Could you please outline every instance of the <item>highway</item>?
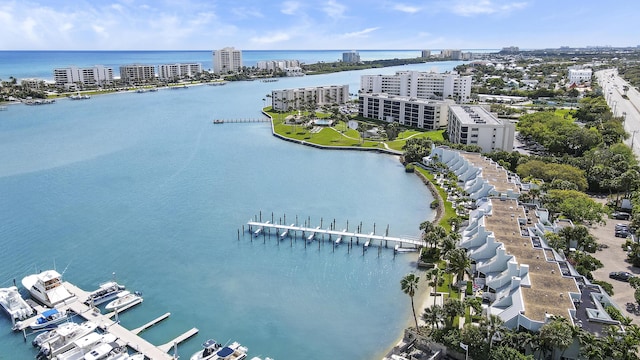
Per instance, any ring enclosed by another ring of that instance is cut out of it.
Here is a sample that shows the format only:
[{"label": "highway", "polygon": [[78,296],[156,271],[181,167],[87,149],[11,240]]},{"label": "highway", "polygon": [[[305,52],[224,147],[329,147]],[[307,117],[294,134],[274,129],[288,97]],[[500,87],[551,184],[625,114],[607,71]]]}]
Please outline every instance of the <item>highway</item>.
[{"label": "highway", "polygon": [[[606,100],[608,104],[615,116],[621,116],[625,117],[624,128],[630,134],[630,138],[624,142],[632,148],[636,157],[640,157],[640,93],[617,74],[617,69],[598,70],[595,74],[599,84],[603,89]],[[627,92],[628,100],[621,97],[624,93],[624,86],[628,86],[629,90]]]}]

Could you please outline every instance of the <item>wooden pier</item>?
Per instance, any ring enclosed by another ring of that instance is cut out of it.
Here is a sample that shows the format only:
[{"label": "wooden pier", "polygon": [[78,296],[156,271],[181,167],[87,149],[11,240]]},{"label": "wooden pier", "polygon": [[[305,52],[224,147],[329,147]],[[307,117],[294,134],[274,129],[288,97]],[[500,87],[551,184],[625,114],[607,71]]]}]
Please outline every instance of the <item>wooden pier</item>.
[{"label": "wooden pier", "polygon": [[[373,232],[368,233],[350,232],[345,229],[341,230],[336,230],[331,228],[323,229],[319,226],[315,227],[288,225],[271,223],[270,221],[263,222],[259,221],[249,221],[247,225],[252,236],[257,236],[261,234],[265,237],[265,229],[275,229],[277,234],[286,232],[291,236],[297,236],[298,233],[301,233],[303,238],[306,236],[305,240],[311,241],[319,235],[328,235],[330,241],[334,235],[343,242],[347,237],[355,238],[359,241],[361,239],[365,240],[364,246],[367,247],[373,243],[373,241],[378,241],[379,245],[387,247],[389,242],[393,243],[394,247],[398,244],[400,249],[405,245],[415,246],[415,248],[427,246],[426,242],[420,239],[415,239],[387,236],[389,235],[377,235]],[[255,227],[259,230],[252,231]]]}]

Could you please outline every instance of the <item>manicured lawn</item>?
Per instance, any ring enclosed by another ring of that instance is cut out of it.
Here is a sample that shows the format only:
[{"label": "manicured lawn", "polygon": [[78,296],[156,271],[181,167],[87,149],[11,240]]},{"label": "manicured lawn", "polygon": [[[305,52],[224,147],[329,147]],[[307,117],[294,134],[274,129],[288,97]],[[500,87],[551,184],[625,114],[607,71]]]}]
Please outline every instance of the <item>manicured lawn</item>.
[{"label": "manicured lawn", "polygon": [[401,151],[407,139],[412,138],[426,138],[430,139],[434,141],[444,141],[443,134],[445,130],[440,130],[424,132],[413,130],[406,130],[398,134],[397,140],[389,141],[387,142],[388,146],[393,149]]},{"label": "manicured lawn", "polygon": [[444,213],[442,218],[439,223],[448,233],[452,227],[449,224],[449,220],[457,216],[455,210],[450,202],[446,200],[447,196],[445,190],[438,186],[433,175],[426,170],[419,167],[415,167],[415,171],[419,171],[434,185],[444,202]]}]

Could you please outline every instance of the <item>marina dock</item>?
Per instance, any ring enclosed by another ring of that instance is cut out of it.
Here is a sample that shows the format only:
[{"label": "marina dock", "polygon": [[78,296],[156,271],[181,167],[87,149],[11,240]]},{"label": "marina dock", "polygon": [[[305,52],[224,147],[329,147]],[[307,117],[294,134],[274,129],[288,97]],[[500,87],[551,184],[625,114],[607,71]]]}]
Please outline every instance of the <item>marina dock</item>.
[{"label": "marina dock", "polygon": [[[68,282],[64,282],[63,285],[75,297],[56,307],[59,311],[71,311],[87,321],[93,322],[100,329],[117,337],[117,342],[145,355],[147,359],[161,360],[165,359],[167,360],[174,359],[173,355],[167,354],[170,349],[197,334],[199,330],[196,328],[192,328],[179,336],[163,345],[157,346],[138,336],[139,333],[147,329],[169,317],[170,313],[166,313],[150,322],[132,330],[127,329],[120,325],[118,319],[118,315],[130,308],[139,304],[141,301],[132,303],[128,306],[117,311],[106,314],[102,314],[95,308],[84,304],[83,301],[87,298],[89,293]],[[26,338],[26,329],[38,316],[21,322],[21,326],[17,329],[22,331]]]},{"label": "marina dock", "polygon": [[397,245],[401,248],[406,245],[417,247],[426,247],[426,242],[420,239],[415,239],[396,237],[386,235],[377,235],[373,232],[368,233],[350,232],[345,229],[341,230],[330,229],[323,229],[319,226],[315,227],[300,226],[292,225],[276,224],[269,221],[264,222],[258,221],[249,221],[247,224],[249,228],[249,232],[254,236],[262,235],[265,236],[265,229],[275,229],[278,234],[286,232],[291,236],[296,236],[300,233],[303,238],[306,237],[306,240],[311,241],[319,235],[328,236],[331,241],[333,236],[337,238],[336,243],[340,243],[347,238],[354,238],[358,241],[361,239],[365,241],[364,246],[372,245],[373,241],[377,241],[380,246],[388,247],[388,243],[392,243],[393,246]]}]

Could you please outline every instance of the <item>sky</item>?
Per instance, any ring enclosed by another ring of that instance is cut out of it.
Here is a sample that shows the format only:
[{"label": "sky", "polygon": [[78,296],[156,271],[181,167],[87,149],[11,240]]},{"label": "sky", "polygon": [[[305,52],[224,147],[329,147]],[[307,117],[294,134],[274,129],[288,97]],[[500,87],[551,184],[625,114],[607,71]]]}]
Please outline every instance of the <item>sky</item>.
[{"label": "sky", "polygon": [[640,0],[626,0],[412,0],[150,0],[0,0],[0,50],[211,50],[230,46],[244,50],[313,50],[476,49],[498,49],[508,46],[517,46],[523,49],[598,46],[640,46],[640,29],[637,25],[637,17],[640,12]]}]

